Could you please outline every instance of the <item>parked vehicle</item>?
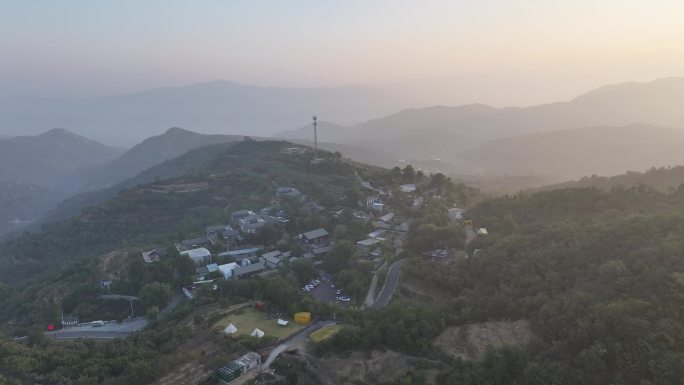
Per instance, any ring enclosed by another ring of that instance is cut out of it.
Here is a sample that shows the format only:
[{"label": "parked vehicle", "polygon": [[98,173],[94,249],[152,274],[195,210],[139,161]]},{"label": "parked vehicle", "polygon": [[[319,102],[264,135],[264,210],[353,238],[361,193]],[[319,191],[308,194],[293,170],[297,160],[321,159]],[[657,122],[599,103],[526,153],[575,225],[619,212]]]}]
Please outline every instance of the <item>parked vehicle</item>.
[{"label": "parked vehicle", "polygon": [[96,320],[98,321],[92,321],[91,323],[92,327],[101,327],[105,325],[105,322],[101,320]]},{"label": "parked vehicle", "polygon": [[352,300],[349,297],[345,296],[338,296],[336,297],[338,301],[343,302],[349,302]]}]

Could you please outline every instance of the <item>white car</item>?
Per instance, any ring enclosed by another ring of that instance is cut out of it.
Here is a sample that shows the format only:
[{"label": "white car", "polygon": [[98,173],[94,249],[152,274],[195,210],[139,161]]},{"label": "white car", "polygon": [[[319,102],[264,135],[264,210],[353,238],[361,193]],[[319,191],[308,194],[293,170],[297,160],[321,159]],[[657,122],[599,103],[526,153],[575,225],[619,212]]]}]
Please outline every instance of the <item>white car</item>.
[{"label": "white car", "polygon": [[101,327],[105,325],[105,322],[101,320],[96,320],[98,321],[92,321],[91,323],[92,327]]},{"label": "white car", "polygon": [[336,297],[338,301],[343,302],[349,302],[352,300],[348,297],[344,296],[340,296]]}]

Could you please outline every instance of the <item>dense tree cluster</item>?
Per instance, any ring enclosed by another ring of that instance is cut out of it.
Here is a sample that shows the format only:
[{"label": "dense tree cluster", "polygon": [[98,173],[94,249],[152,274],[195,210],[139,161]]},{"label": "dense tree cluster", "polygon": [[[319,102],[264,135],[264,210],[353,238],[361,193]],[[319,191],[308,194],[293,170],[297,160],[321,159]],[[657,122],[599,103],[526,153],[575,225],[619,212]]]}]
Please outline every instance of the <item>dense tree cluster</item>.
[{"label": "dense tree cluster", "polygon": [[682,277],[684,270],[684,196],[677,194],[667,195],[642,187],[604,192],[593,189],[562,190],[490,200],[469,211],[473,220],[490,228],[490,235],[475,242],[482,253],[447,267],[420,263],[406,273],[454,294],[453,299],[445,306],[457,324],[479,321],[529,319],[539,339],[524,351],[506,350],[491,352],[481,361],[457,364],[444,383],[465,384],[495,383],[548,384],[672,384],[681,382],[684,365],[684,335]]},{"label": "dense tree cluster", "polygon": [[[166,361],[159,358],[173,351],[189,332],[183,327],[174,325],[169,322],[124,340],[101,341],[81,340],[70,342],[49,340],[39,333],[40,338],[31,341],[27,344],[9,341],[6,337],[0,337],[0,368],[6,377],[18,379],[16,383],[72,384],[95,384],[105,382],[109,384],[147,384],[164,372]],[[4,382],[0,376],[0,383],[14,383]]]}]

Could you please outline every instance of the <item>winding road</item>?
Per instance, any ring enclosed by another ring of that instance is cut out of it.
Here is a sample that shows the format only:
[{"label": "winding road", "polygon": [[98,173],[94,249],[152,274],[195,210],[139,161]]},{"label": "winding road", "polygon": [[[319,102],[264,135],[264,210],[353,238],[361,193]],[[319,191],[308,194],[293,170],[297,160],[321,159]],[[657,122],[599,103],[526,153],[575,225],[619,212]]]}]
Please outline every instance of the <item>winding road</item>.
[{"label": "winding road", "polygon": [[336,324],[336,321],[318,321],[306,327],[295,334],[289,337],[279,345],[272,351],[264,362],[263,367],[265,369],[269,367],[281,353],[291,348],[298,346],[304,342],[310,333],[323,327]]},{"label": "winding road", "polygon": [[401,268],[406,261],[405,259],[395,261],[390,267],[389,267],[386,280],[384,285],[379,295],[376,300],[370,308],[376,309],[381,308],[387,305],[391,299],[397,287]]}]

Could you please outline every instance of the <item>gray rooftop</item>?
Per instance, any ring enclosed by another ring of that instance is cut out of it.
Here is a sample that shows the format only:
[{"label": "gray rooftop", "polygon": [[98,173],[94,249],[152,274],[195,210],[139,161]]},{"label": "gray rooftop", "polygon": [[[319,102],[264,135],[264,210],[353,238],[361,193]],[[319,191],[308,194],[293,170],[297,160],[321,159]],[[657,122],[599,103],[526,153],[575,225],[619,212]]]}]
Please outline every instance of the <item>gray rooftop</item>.
[{"label": "gray rooftop", "polygon": [[211,243],[213,243],[211,239],[209,237],[203,236],[205,237],[201,237],[192,239],[183,240],[182,239],[181,244],[186,247],[196,245],[201,245]]},{"label": "gray rooftop", "polygon": [[303,234],[303,237],[310,240],[312,239],[316,239],[322,237],[328,236],[329,234],[325,229],[321,228],[307,232]]},{"label": "gray rooftop", "polygon": [[268,259],[276,257],[281,256],[282,253],[280,251],[276,250],[268,253],[265,253],[261,256],[265,259]]},{"label": "gray rooftop", "polygon": [[233,270],[234,276],[238,277],[241,275],[247,274],[259,271],[265,269],[265,265],[261,262],[257,262],[246,266],[241,266],[237,267]]}]

